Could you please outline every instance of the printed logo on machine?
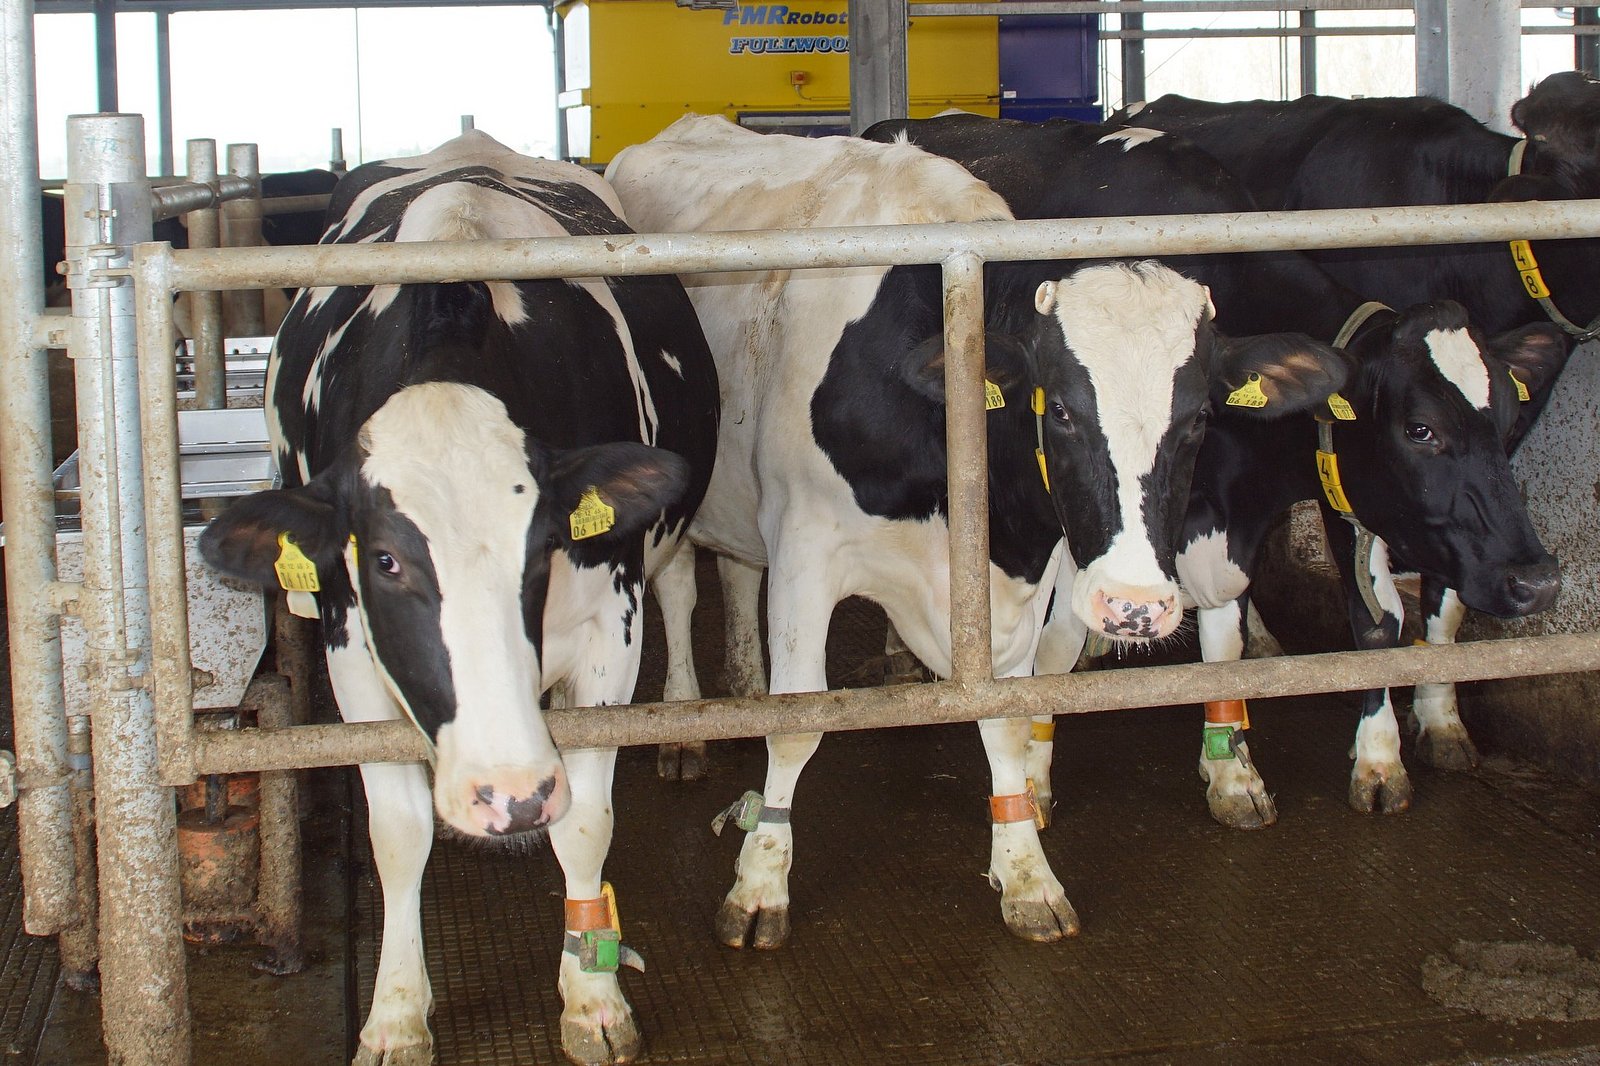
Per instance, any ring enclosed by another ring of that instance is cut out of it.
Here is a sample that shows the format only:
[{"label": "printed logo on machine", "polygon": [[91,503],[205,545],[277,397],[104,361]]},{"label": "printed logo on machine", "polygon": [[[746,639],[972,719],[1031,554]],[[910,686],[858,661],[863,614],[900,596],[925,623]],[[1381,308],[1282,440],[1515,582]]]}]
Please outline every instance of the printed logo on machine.
[{"label": "printed logo on machine", "polygon": [[[808,11],[791,9],[787,4],[748,4],[724,11],[723,25],[740,27],[843,26],[847,25],[847,14],[842,11]],[[730,54],[843,54],[849,51],[848,35],[800,36],[763,35],[759,36],[733,36],[730,41]]]}]

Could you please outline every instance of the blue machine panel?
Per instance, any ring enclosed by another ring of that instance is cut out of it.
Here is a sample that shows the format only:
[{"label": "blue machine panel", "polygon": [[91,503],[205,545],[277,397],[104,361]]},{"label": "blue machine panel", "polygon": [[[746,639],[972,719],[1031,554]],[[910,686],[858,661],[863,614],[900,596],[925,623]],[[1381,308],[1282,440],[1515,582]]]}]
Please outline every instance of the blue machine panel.
[{"label": "blue machine panel", "polygon": [[1053,117],[1067,117],[1087,121],[1100,121],[1103,115],[1098,103],[1098,17],[1091,15],[1030,15],[1000,17],[998,45],[1001,98],[1000,117],[1038,121]]}]

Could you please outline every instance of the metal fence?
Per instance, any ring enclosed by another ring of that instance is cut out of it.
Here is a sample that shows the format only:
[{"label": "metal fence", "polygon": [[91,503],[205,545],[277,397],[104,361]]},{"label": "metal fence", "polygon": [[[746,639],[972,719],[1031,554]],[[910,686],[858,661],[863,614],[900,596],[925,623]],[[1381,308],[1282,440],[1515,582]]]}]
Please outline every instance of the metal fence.
[{"label": "metal fence", "polygon": [[[69,239],[78,258],[69,344],[78,372],[86,577],[78,587],[56,580],[42,344],[49,335],[17,181],[5,182],[0,245],[15,261],[0,262],[0,365],[6,547],[29,931],[56,934],[81,921],[82,880],[70,848],[69,751],[60,691],[59,616],[74,610],[90,632],[93,652],[93,745],[100,862],[102,1008],[112,1061],[166,1066],[190,1061],[171,788],[201,774],[421,758],[423,741],[410,723],[287,727],[199,735],[193,726],[172,349],[172,296],[179,291],[334,285],[940,263],[945,283],[954,677],[922,686],[550,712],[551,731],[560,746],[604,746],[1020,716],[1600,669],[1600,639],[1591,634],[1007,680],[990,676],[981,279],[984,262],[1600,235],[1600,201],[1506,205],[701,234],[580,237],[428,244],[184,250],[148,243],[129,249],[115,239],[152,213],[137,116],[75,118],[68,210],[98,229],[98,239]],[[7,103],[7,132],[30,137]]]}]

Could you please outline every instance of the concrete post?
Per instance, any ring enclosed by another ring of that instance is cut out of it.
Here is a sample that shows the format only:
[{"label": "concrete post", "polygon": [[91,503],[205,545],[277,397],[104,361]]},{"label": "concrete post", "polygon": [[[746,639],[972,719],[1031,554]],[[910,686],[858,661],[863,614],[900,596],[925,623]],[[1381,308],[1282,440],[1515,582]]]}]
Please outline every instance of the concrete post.
[{"label": "concrete post", "polygon": [[[255,144],[233,144],[227,146],[227,173],[251,182],[253,191],[247,196],[225,202],[222,211],[222,243],[224,247],[259,247],[265,243],[262,232],[261,180],[258,149]],[[260,336],[265,332],[263,300],[260,289],[227,291],[223,299],[224,334],[231,337]]]},{"label": "concrete post", "polygon": [[1521,95],[1521,9],[1517,0],[1456,0],[1448,4],[1447,29],[1449,56],[1449,100],[1499,132],[1511,133],[1510,108]]},{"label": "concrete post", "polygon": [[[188,294],[191,312],[189,328],[192,332],[196,405],[205,410],[225,407],[225,378],[222,295],[215,291],[195,291]],[[219,178],[216,142],[211,139],[192,139],[187,142],[187,176],[192,182],[215,183]],[[188,243],[191,248],[217,248],[220,242],[220,211],[213,206],[191,212],[187,215]]]},{"label": "concrete post", "polygon": [[849,66],[852,134],[858,135],[869,126],[881,120],[908,117],[907,0],[849,0],[848,13],[850,43]]}]

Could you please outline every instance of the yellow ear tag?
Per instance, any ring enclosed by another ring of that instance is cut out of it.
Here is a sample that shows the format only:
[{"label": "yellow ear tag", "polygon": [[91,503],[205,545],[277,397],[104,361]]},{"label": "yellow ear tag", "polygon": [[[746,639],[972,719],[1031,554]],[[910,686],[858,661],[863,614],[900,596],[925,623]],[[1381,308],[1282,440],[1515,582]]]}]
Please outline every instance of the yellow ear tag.
[{"label": "yellow ear tag", "polygon": [[1259,409],[1266,406],[1269,401],[1261,386],[1261,376],[1257,373],[1251,373],[1246,383],[1231,393],[1225,401],[1227,405]]},{"label": "yellow ear tag", "polygon": [[1510,249],[1515,264],[1519,272],[1526,291],[1531,298],[1538,299],[1548,298],[1550,293],[1543,279],[1529,242],[1525,240],[1515,240],[1510,242]]},{"label": "yellow ear tag", "polygon": [[282,588],[291,592],[317,592],[321,590],[315,563],[305,556],[288,532],[281,532],[276,539],[281,552],[273,565]]},{"label": "yellow ear tag", "polygon": [[986,379],[984,383],[985,393],[985,411],[998,409],[1005,407],[1005,400],[1002,392],[998,385]]},{"label": "yellow ear tag", "polygon": [[1328,396],[1328,405],[1336,419],[1346,421],[1355,421],[1357,417],[1353,408],[1343,396],[1336,392]]},{"label": "yellow ear tag", "polygon": [[605,900],[610,920],[610,928],[618,933],[620,938],[621,929],[620,922],[620,915],[616,903],[614,890],[609,882],[601,882],[601,898]]},{"label": "yellow ear tag", "polygon": [[1050,490],[1050,486],[1045,455],[1044,454],[1042,448],[1036,448],[1036,457],[1044,486],[1047,492]]},{"label": "yellow ear tag", "polygon": [[1508,370],[1508,373],[1515,385],[1519,401],[1525,403],[1530,401],[1531,395],[1527,385],[1518,378],[1514,372]]},{"label": "yellow ear tag", "polygon": [[356,538],[353,533],[349,535],[348,544],[352,564],[359,566],[359,557]]},{"label": "yellow ear tag", "polygon": [[1316,451],[1316,462],[1319,479],[1328,502],[1337,511],[1347,514],[1352,513],[1353,509],[1344,493],[1341,482],[1335,453],[1320,450]]},{"label": "yellow ear tag", "polygon": [[1032,412],[1041,417],[1045,409],[1045,394],[1042,387],[1035,387],[1032,396]]},{"label": "yellow ear tag", "polygon": [[575,510],[570,514],[570,527],[572,539],[577,540],[586,539],[605,533],[615,526],[615,511],[599,497],[597,489],[592,486],[582,494]]}]

